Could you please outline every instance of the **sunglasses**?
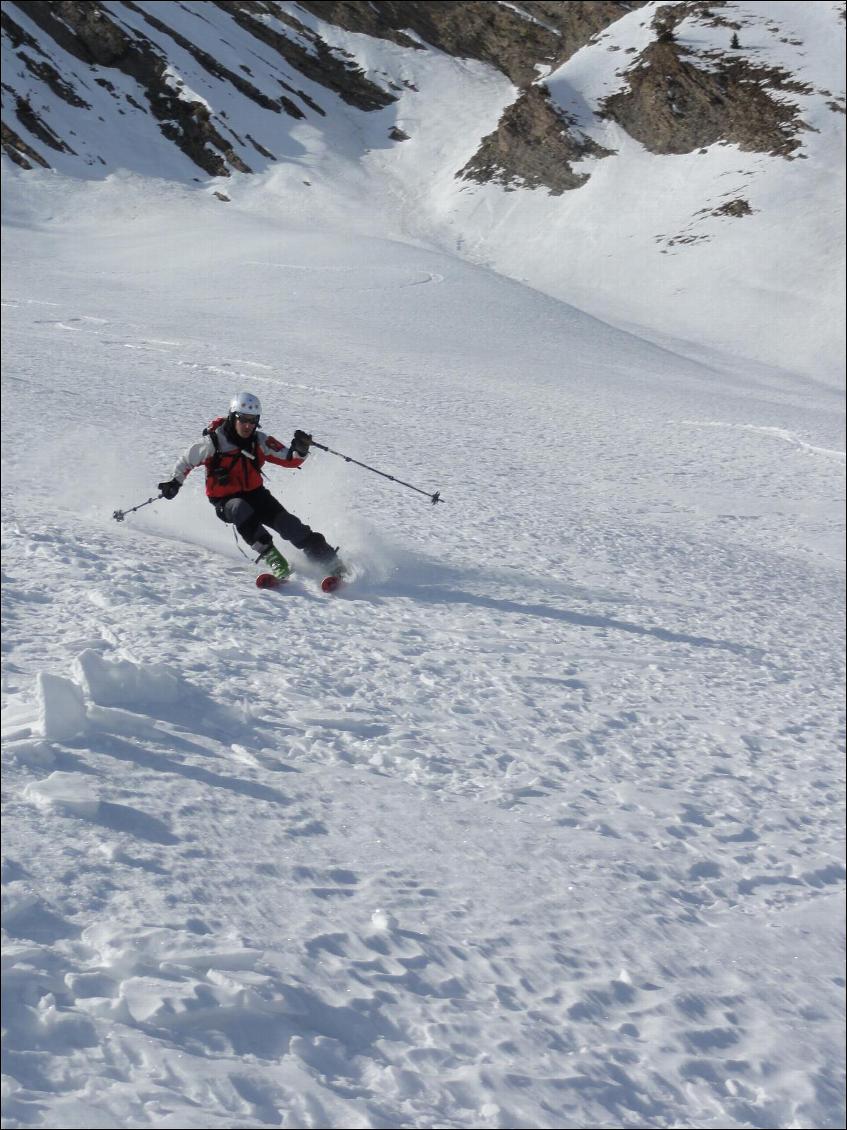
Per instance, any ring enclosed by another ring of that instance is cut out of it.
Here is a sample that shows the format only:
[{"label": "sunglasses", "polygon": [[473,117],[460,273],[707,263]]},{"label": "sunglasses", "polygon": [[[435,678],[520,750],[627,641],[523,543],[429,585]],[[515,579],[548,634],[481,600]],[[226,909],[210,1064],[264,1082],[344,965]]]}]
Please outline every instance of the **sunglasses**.
[{"label": "sunglasses", "polygon": [[255,415],[240,413],[235,413],[235,419],[238,421],[254,425],[258,425],[259,420],[259,416]]}]

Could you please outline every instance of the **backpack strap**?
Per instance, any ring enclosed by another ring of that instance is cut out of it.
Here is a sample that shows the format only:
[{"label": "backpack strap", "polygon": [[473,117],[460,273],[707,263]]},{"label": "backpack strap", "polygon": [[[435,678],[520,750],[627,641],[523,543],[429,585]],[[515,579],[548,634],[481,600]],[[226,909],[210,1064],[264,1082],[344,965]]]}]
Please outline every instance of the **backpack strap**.
[{"label": "backpack strap", "polygon": [[[255,459],[258,453],[258,445],[254,435],[251,440],[249,456],[244,450],[239,449],[233,452],[225,453],[221,451],[218,429],[225,422],[225,418],[221,417],[215,419],[203,430],[202,435],[211,438],[214,448],[214,454],[208,464],[207,471],[207,476],[212,477],[223,486],[228,482],[230,471],[241,455],[246,455]],[[230,461],[230,467],[224,466],[224,460],[228,457]],[[259,471],[262,477],[267,477],[259,465]]]},{"label": "backpack strap", "polygon": [[220,448],[220,439],[217,432],[223,422],[223,418],[214,419],[203,431],[202,435],[211,438],[214,448],[214,454],[207,467],[207,476],[216,479],[219,483],[223,484],[227,481],[229,476],[227,471],[223,466],[223,454]]}]

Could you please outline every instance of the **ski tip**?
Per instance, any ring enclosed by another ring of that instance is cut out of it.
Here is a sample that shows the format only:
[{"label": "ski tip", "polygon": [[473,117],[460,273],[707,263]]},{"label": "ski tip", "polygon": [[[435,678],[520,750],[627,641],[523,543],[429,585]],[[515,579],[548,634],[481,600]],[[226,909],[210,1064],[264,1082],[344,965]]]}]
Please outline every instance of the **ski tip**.
[{"label": "ski tip", "polygon": [[286,582],[269,573],[263,573],[256,577],[256,586],[261,589],[273,589],[279,587]]},{"label": "ski tip", "polygon": [[321,585],[322,592],[331,593],[339,589],[343,583],[342,578],[336,575],[329,575],[322,580]]}]

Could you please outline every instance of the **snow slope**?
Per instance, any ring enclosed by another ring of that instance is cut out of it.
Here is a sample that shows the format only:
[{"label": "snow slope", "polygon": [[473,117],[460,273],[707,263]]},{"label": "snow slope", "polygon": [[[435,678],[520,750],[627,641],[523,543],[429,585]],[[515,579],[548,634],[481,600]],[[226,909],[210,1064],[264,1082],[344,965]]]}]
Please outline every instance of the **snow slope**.
[{"label": "snow slope", "polygon": [[[10,171],[4,202],[3,391],[4,1126],[13,1127],[834,1127],[843,1125],[843,400],[830,387],[722,354],[713,366],[686,359],[481,267],[402,239],[370,209],[318,224],[265,185],[224,207],[202,191],[121,175],[86,184]],[[341,544],[360,575],[339,597],[323,597],[305,564],[286,591],[264,593],[193,476],[175,502],[160,501],[116,524],[111,513],[149,499],[180,453],[241,386],[261,395],[267,427],[285,442],[294,428],[445,498],[441,506],[320,452],[299,472],[271,471],[271,487],[287,505]]]}]

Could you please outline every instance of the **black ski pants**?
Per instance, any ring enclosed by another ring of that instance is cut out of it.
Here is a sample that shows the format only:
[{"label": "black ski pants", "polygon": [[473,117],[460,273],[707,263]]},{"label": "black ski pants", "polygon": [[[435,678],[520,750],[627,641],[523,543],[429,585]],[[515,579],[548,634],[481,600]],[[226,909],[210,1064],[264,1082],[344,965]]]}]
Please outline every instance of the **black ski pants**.
[{"label": "black ski pants", "polygon": [[315,561],[328,561],[334,558],[335,551],[321,534],[313,531],[298,518],[286,510],[264,486],[255,490],[221,499],[211,499],[218,517],[225,523],[234,524],[242,538],[258,553],[263,552],[273,542],[265,526],[271,529]]}]

